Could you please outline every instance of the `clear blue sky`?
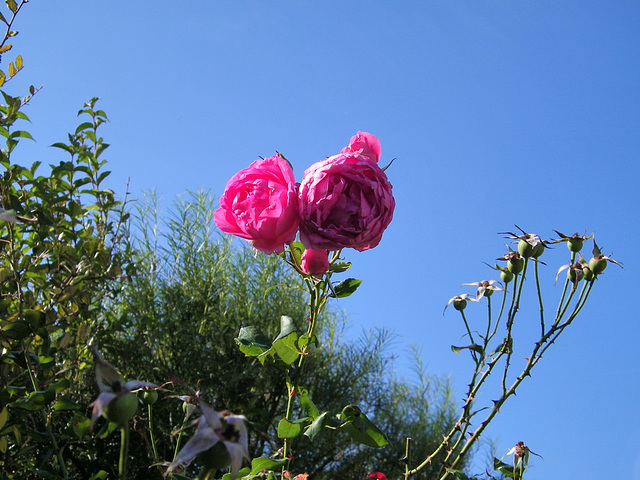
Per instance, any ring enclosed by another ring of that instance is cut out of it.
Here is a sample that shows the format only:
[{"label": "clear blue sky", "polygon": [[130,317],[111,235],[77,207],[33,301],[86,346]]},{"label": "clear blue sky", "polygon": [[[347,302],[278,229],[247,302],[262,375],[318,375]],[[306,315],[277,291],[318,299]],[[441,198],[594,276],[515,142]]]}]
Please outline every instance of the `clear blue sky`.
[{"label": "clear blue sky", "polygon": [[[219,196],[230,176],[257,158],[281,151],[293,164],[299,180],[308,165],[340,150],[357,130],[372,132],[382,140],[382,165],[397,157],[388,172],[397,201],[396,215],[378,248],[365,253],[347,252],[355,275],[365,281],[356,295],[339,303],[349,316],[352,336],[369,327],[387,327],[397,333],[398,370],[404,374],[408,344],[417,343],[430,373],[450,377],[460,399],[470,371],[469,359],[452,353],[449,345],[459,343],[463,328],[453,311],[441,315],[448,298],[468,290],[460,284],[493,277],[485,264],[504,254],[504,240],[495,234],[519,226],[548,238],[556,229],[569,234],[595,232],[602,249],[624,263],[625,271],[610,265],[576,323],[559,341],[486,433],[502,455],[521,439],[545,460],[534,457],[528,479],[640,479],[639,363],[637,356],[640,327],[637,303],[638,262],[634,245],[638,240],[640,125],[640,3],[631,1],[432,1],[212,2],[32,0],[19,16],[14,51],[2,56],[4,69],[15,52],[23,54],[25,69],[5,90],[24,95],[27,84],[45,85],[27,109],[37,143],[17,149],[25,159],[55,162],[65,157],[46,146],[63,139],[76,125],[75,113],[89,97],[98,96],[111,121],[104,129],[114,189],[121,192],[130,176],[133,196],[156,187],[168,204],[179,193],[204,188]],[[556,269],[569,259],[563,245],[548,253],[544,287],[548,310],[554,309],[559,288],[552,285]],[[520,321],[537,325],[537,316],[525,309]]]}]

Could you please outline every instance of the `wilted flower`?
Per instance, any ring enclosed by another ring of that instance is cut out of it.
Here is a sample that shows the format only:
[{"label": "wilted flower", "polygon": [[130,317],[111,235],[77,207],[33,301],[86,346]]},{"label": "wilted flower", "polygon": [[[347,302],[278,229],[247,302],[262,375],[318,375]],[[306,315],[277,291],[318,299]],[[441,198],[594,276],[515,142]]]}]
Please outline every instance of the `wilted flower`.
[{"label": "wilted flower", "polygon": [[453,303],[455,310],[461,311],[465,309],[468,301],[477,301],[477,299],[465,293],[451,298],[448,302],[444,310],[443,315],[449,305]]},{"label": "wilted flower", "polygon": [[558,277],[561,272],[568,269],[567,278],[575,284],[577,284],[585,275],[585,270],[589,270],[587,265],[583,263],[579,262],[575,262],[572,264],[567,264],[560,267],[556,274],[555,282],[557,282]]},{"label": "wilted flower", "polygon": [[509,253],[508,253],[497,259],[498,260],[507,260],[507,270],[512,274],[516,275],[522,271],[524,266],[524,259],[520,254],[509,249]]},{"label": "wilted flower", "polygon": [[493,285],[498,282],[495,280],[485,280],[479,282],[465,283],[462,285],[474,286],[478,287],[476,294],[476,300],[480,300],[484,296],[488,297],[492,295],[494,291],[503,291],[503,289]]},{"label": "wilted flower", "polygon": [[156,387],[156,385],[146,382],[135,380],[126,382],[114,367],[105,360],[95,346],[91,346],[94,359],[96,380],[101,392],[97,398],[92,404],[91,427],[92,429],[96,419],[102,415],[110,421],[115,423],[122,427],[136,412],[138,405],[138,398],[130,391],[146,387]]},{"label": "wilted flower", "polygon": [[510,455],[514,455],[515,460],[514,465],[515,468],[519,468],[523,470],[527,467],[529,459],[529,455],[532,454],[542,458],[541,456],[531,451],[521,440],[502,457],[504,458]]},{"label": "wilted flower", "polygon": [[521,232],[521,235],[511,232],[501,232],[501,234],[509,235],[506,238],[517,240],[517,249],[519,254],[524,258],[531,258],[529,257],[537,258],[544,252],[547,242],[541,239],[537,234],[527,233],[519,227],[515,225]]},{"label": "wilted flower", "polygon": [[614,260],[610,257],[603,255],[600,249],[596,243],[594,238],[594,246],[592,251],[593,257],[589,260],[588,265],[589,269],[596,275],[598,275],[603,272],[607,265],[607,261],[613,263],[623,268],[622,264],[618,261]]},{"label": "wilted flower", "polygon": [[588,236],[580,236],[577,232],[570,236],[568,236],[556,230],[553,230],[562,238],[558,239],[552,240],[552,244],[553,243],[567,242],[567,247],[571,252],[575,253],[579,252],[582,248],[585,240],[591,239],[592,235]]},{"label": "wilted flower", "polygon": [[[229,465],[232,480],[236,477],[244,459],[249,460],[248,445],[248,435],[245,424],[247,418],[241,415],[233,415],[226,411],[219,413],[199,399],[199,405],[203,415],[197,420],[193,422],[196,426],[196,430],[194,434],[180,451],[165,472],[165,476],[187,465],[197,456],[201,454],[203,463],[211,468],[218,468]],[[223,445],[222,449],[216,447]]]}]

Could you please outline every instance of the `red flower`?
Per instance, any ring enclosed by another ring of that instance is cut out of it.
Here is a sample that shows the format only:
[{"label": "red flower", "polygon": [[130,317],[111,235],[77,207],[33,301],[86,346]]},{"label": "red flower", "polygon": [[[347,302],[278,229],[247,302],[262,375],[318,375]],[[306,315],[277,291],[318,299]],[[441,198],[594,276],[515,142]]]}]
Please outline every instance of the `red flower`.
[{"label": "red flower", "polygon": [[373,472],[369,474],[368,477],[373,478],[379,480],[387,480],[387,479],[386,475],[380,472]]}]

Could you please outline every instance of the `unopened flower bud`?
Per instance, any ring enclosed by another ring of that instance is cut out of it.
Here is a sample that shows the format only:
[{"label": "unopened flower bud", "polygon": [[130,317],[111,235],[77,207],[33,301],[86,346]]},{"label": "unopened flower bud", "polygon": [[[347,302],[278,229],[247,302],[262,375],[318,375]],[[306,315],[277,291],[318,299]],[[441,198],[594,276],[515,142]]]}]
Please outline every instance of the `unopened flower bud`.
[{"label": "unopened flower bud", "polygon": [[602,254],[601,255],[597,255],[590,259],[588,266],[591,271],[596,275],[597,275],[603,272],[607,266],[607,261]]},{"label": "unopened flower bud", "polygon": [[301,268],[304,273],[308,275],[320,275],[329,271],[328,251],[325,249],[307,249],[302,253],[301,260]]},{"label": "unopened flower bud", "polygon": [[138,397],[132,393],[127,393],[113,399],[107,406],[103,414],[106,419],[114,423],[120,427],[124,426],[136,413],[138,406]]}]

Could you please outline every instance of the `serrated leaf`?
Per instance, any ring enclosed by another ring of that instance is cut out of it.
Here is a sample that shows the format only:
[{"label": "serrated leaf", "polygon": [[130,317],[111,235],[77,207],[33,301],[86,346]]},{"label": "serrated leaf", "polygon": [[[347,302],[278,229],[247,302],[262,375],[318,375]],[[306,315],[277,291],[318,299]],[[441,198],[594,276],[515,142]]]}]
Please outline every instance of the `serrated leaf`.
[{"label": "serrated leaf", "polygon": [[17,69],[18,70],[22,69],[23,65],[23,60],[21,55],[18,55],[15,60],[15,64]]},{"label": "serrated leaf", "polygon": [[[11,44],[6,44],[8,45],[2,45],[4,46],[0,47],[0,54],[4,53],[10,50],[11,50],[12,46]],[[4,18],[5,17],[1,18],[4,19]]]},{"label": "serrated leaf", "polygon": [[337,262],[332,264],[331,263],[329,271],[335,273],[341,273],[346,271],[352,266],[351,262]]},{"label": "serrated leaf", "polygon": [[353,294],[357,289],[361,285],[362,281],[357,279],[352,278],[348,278],[334,285],[333,292],[328,296],[335,298],[344,298],[349,296]]},{"label": "serrated leaf", "polygon": [[8,72],[10,77],[14,77],[17,72],[17,71],[13,63],[14,62],[10,62],[8,68]]}]

